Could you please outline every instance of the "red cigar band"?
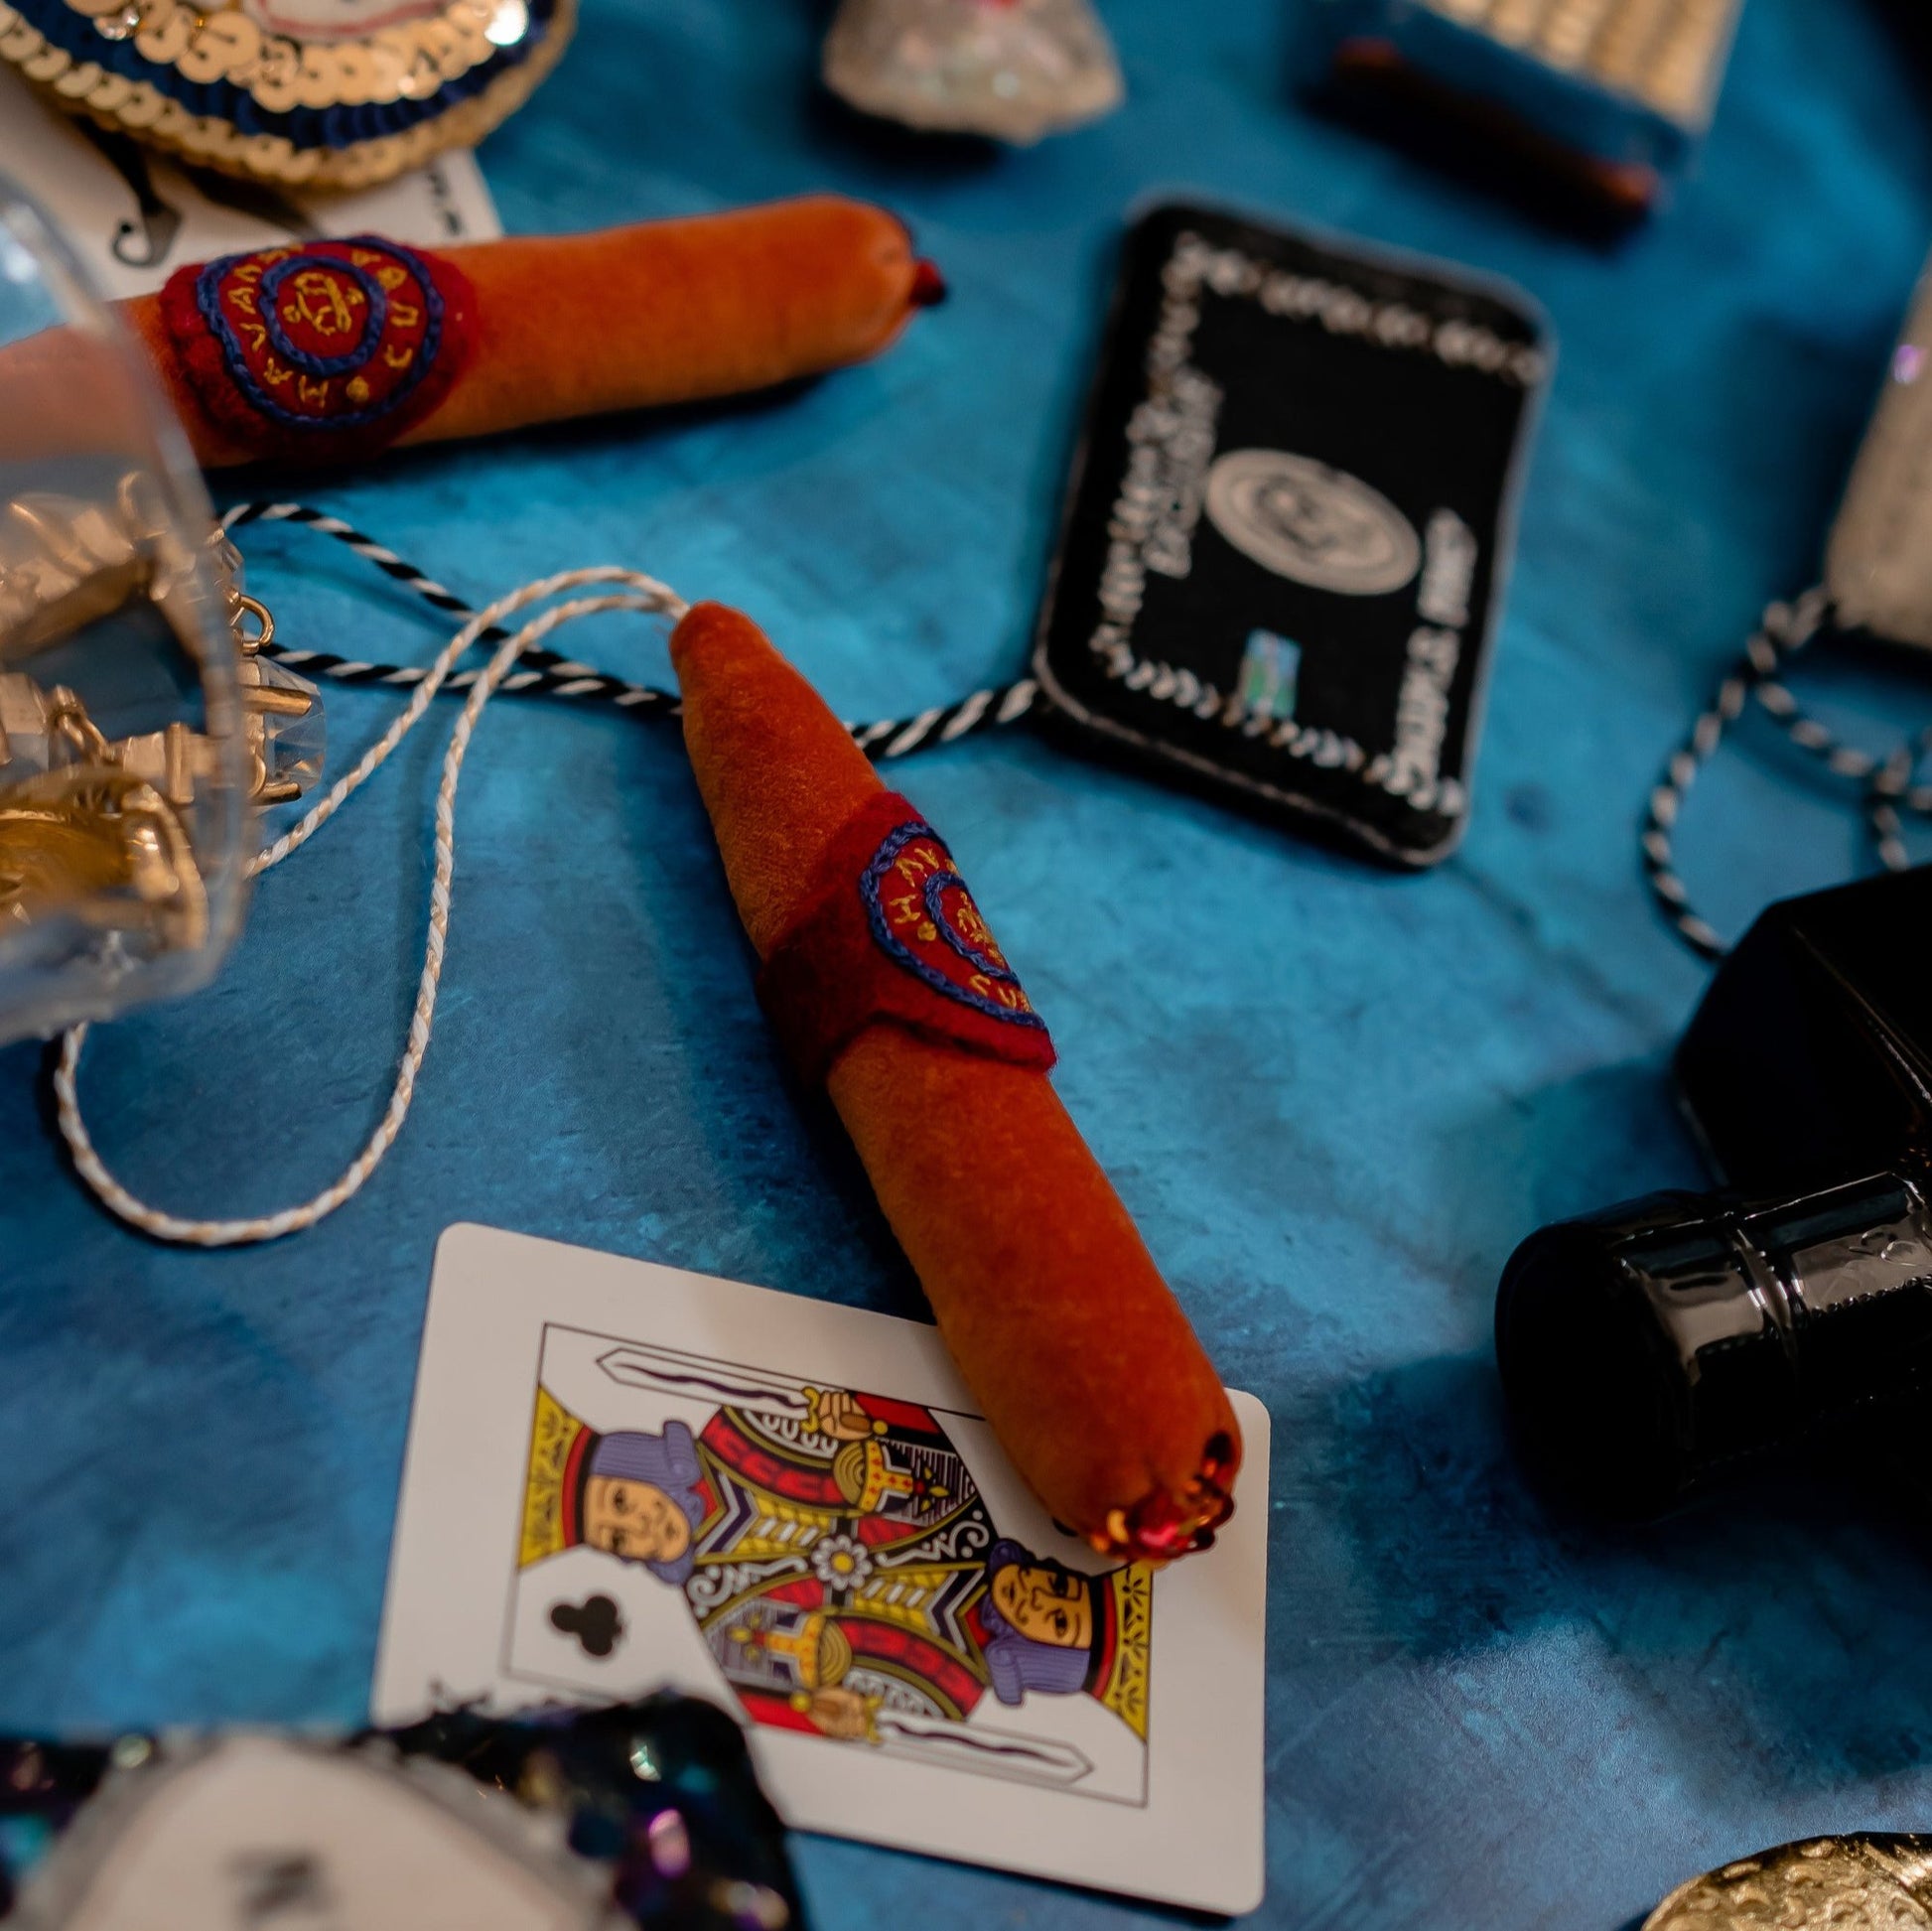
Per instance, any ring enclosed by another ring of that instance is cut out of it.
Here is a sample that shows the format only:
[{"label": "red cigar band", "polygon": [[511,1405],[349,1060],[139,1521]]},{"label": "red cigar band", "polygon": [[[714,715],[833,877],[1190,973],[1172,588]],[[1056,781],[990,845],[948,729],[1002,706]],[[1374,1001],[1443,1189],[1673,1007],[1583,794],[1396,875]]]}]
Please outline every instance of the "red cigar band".
[{"label": "red cigar band", "polygon": [[902,796],[883,792],[860,807],[833,838],[808,901],[766,960],[758,983],[759,996],[787,1055],[808,1085],[821,1083],[844,1048],[867,1027],[893,1023],[928,1040],[1044,1071],[1057,1056],[1047,1032],[984,920],[945,844]]},{"label": "red cigar band", "polygon": [[253,457],[290,456],[329,461],[361,457],[382,449],[434,411],[448,395],[470,358],[475,337],[475,297],[468,279],[451,262],[383,238],[359,235],[234,255],[178,269],[160,292],[161,315],[185,385],[209,420]]}]

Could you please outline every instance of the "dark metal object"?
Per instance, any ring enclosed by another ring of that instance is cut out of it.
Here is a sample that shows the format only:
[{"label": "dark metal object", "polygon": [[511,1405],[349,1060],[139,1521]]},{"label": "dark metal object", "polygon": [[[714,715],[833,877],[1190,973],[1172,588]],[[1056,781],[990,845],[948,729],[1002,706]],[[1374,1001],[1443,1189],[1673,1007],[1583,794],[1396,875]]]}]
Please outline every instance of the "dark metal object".
[{"label": "dark metal object", "polygon": [[1664,1192],[1541,1230],[1516,1250],[1499,1286],[1495,1332],[1500,1369],[1523,1445],[1547,1474],[1597,1505],[1639,1513],[1664,1505],[1717,1470],[1756,1452],[1895,1413],[1924,1393],[1932,1370],[1932,867],[1788,900],[1766,910],[1719,973],[1680,1044],[1675,1066],[1686,1109],[1730,1192]]}]

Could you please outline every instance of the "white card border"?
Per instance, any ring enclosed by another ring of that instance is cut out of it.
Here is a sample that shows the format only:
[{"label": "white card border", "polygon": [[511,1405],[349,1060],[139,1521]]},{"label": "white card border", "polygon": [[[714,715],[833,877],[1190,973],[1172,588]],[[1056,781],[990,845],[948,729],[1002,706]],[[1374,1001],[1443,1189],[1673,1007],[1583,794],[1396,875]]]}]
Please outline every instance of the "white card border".
[{"label": "white card border", "polygon": [[[504,1686],[500,1672],[501,1531],[520,1484],[527,1389],[544,1325],[560,1323],[736,1358],[753,1332],[760,1355],[809,1381],[866,1388],[967,1415],[979,1412],[933,1328],[921,1323],[463,1222],[438,1241],[371,1692],[374,1722],[410,1722],[435,1698],[502,1697],[489,1707],[508,1710],[530,1703],[527,1685]],[[1208,1627],[1192,1647],[1166,1651],[1151,1683],[1149,1807],[1091,1803],[1086,1818],[1035,1788],[970,1780],[854,1748],[830,1779],[821,1742],[747,1725],[765,1789],[791,1826],[1232,1915],[1254,1910],[1264,1894],[1264,1727],[1268,1413],[1251,1395],[1233,1394],[1246,1443],[1239,1508],[1212,1552],[1166,1570],[1156,1584],[1167,1619],[1198,1618]],[[972,1791],[972,1803],[924,1810],[916,1833],[879,1826],[930,1777]],[[1253,1671],[1234,1676],[1225,1659],[1250,1646]],[[458,1446],[465,1479],[452,1487],[447,1473]],[[495,1423],[507,1399],[518,1426]],[[652,1324],[652,1299],[674,1333]]]}]

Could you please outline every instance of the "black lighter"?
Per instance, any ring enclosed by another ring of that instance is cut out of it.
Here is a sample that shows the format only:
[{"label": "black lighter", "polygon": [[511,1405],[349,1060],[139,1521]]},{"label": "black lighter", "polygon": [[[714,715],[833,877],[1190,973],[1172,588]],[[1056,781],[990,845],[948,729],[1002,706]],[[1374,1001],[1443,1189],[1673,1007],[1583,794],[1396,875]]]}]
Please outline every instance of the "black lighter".
[{"label": "black lighter", "polygon": [[1766,910],[1722,967],[1682,1039],[1674,1064],[1686,1111],[1729,1191],[1659,1193],[1538,1231],[1515,1251],[1501,1279],[1495,1315],[1498,1363],[1521,1442],[1545,1472],[1591,1504],[1637,1514],[1662,1507],[1722,1467],[1765,1449],[1896,1411],[1924,1394],[1932,1364],[1932,866],[1783,901]]}]

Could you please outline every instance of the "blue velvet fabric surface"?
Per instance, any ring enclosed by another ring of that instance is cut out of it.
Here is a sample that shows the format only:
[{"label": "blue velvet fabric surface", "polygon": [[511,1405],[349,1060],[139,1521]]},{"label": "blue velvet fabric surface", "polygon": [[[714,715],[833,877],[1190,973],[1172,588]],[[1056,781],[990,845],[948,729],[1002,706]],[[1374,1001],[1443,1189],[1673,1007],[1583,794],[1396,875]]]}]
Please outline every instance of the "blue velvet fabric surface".
[{"label": "blue velvet fabric surface", "polygon": [[[1059,1085],[1227,1375],[1273,1411],[1267,1794],[1270,1925],[1620,1929],[1688,1873],[1769,1842],[1844,1827],[1924,1828],[1932,1814],[1928,1579],[1916,1527],[1831,1490],[1738,1498],[1659,1526],[1606,1531],[1551,1512],[1507,1450],[1488,1335],[1495,1278],[1514,1242],[1542,1220],[1700,1173],[1665,1085],[1666,1054],[1706,976],[1650,912],[1635,864],[1634,821],[1659,762],[1769,595],[1805,584],[1932,222],[1928,77],[1889,18],[1858,0],[1750,0],[1713,139],[1668,211],[1614,247],[1575,238],[1469,183],[1306,111],[1288,81],[1289,0],[1113,0],[1131,103],[1105,124],[1021,154],[918,142],[847,117],[814,86],[824,10],[802,0],[588,0],[576,48],[483,159],[512,230],[566,229],[835,186],[901,208],[955,289],[885,360],[779,397],[418,453],[321,483],[255,477],[228,494],[307,491],[479,601],[540,572],[623,561],[753,612],[848,717],[903,714],[1015,672],[1025,654],[1123,210],[1169,186],[1442,255],[1516,279],[1550,310],[1563,354],[1530,477],[1466,847],[1433,875],[1394,878],[1018,733],[970,742],[903,769],[900,780],[946,834],[1060,1043]],[[49,1132],[37,1046],[0,1051],[0,1725],[46,1730],[241,1719],[352,1724],[363,1715],[433,1242],[450,1221],[474,1219],[875,1309],[922,1310],[850,1154],[781,1084],[705,820],[673,731],[507,700],[484,716],[461,795],[455,919],[436,1040],[402,1141],[361,1197],[315,1232],[268,1249],[192,1255],[136,1239],[80,1192]],[[228,1213],[306,1198],[361,1144],[386,1092],[420,958],[439,712],[365,794],[259,892],[245,943],[211,992],[97,1034],[82,1084],[104,1156],[141,1192],[175,1209]],[[1687,814],[1684,867],[1720,925],[1869,863],[1856,820],[1757,721]],[[820,1927],[1104,1926],[1162,1920],[1152,1908],[843,1843],[800,1841],[797,1858]],[[287,639],[350,654],[427,657],[438,632],[352,559],[301,531],[259,531],[244,546]],[[1870,744],[1928,711],[1912,674],[1844,663],[1805,675]],[[567,634],[572,654],[662,681],[662,637],[638,621],[603,620]],[[381,731],[391,697],[332,692],[333,767]]]}]

